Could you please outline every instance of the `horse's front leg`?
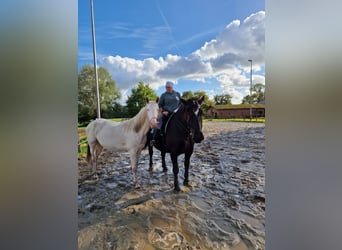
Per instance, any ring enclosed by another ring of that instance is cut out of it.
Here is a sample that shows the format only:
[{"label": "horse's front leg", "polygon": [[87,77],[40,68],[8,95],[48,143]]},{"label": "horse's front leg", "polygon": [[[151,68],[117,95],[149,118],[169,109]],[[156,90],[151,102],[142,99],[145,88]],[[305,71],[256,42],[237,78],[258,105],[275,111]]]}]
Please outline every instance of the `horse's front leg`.
[{"label": "horse's front leg", "polygon": [[173,166],[174,182],[174,192],[180,192],[180,189],[178,179],[179,168],[178,165],[178,156],[175,154],[171,154],[171,158]]},{"label": "horse's front leg", "polygon": [[183,184],[186,186],[189,186],[189,174],[190,158],[192,153],[187,153],[185,154],[184,163],[185,171],[184,176],[184,180]]},{"label": "horse's front leg", "polygon": [[149,157],[149,171],[152,171],[153,169],[153,146],[150,146],[148,143]]},{"label": "horse's front leg", "polygon": [[162,150],[161,153],[162,160],[162,164],[163,172],[167,172],[167,169],[165,159],[166,152]]},{"label": "horse's front leg", "polygon": [[138,152],[134,151],[132,152],[131,150],[130,157],[131,161],[131,165],[133,176],[133,183],[136,189],[139,189],[140,187],[140,186],[137,180],[137,175],[138,161],[140,154],[139,150]]}]

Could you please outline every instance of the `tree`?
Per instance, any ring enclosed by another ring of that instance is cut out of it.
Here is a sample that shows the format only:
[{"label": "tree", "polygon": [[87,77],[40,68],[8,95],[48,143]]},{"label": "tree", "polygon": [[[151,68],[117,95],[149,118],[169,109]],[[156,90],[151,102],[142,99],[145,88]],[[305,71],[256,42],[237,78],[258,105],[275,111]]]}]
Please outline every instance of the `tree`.
[{"label": "tree", "polygon": [[127,111],[127,107],[124,105],[119,104],[121,103],[115,102],[114,102],[112,106],[107,110],[103,112],[103,117],[112,118],[124,118],[128,117]]},{"label": "tree", "polygon": [[126,102],[127,106],[127,112],[129,117],[132,117],[136,115],[140,110],[142,108],[146,105],[146,97],[150,100],[156,100],[157,96],[153,89],[151,89],[147,83],[146,86],[143,82],[139,82],[137,87],[136,88],[132,88],[132,93],[128,98]]},{"label": "tree", "polygon": [[257,103],[261,101],[265,101],[265,85],[261,83],[258,83],[254,85],[252,91],[252,97],[250,97],[250,95],[245,96],[242,101],[242,104],[249,104],[251,99],[252,103]]},{"label": "tree", "polygon": [[187,100],[194,97],[199,98],[200,98],[203,96],[204,96],[204,100],[201,106],[202,110],[205,116],[207,114],[207,110],[211,107],[214,106],[214,102],[211,100],[209,100],[209,98],[205,91],[194,91],[196,92],[188,91],[184,91],[182,94],[182,98],[186,99]]},{"label": "tree", "polygon": [[[97,106],[96,99],[96,84],[94,78],[94,68],[90,65],[83,65],[78,76],[78,119],[80,123],[84,123],[96,118],[97,114],[96,107]],[[105,67],[98,67],[98,81],[99,87],[100,103],[101,117],[107,113],[109,109],[113,106],[115,100],[121,98],[121,94],[110,74]]]},{"label": "tree", "polygon": [[181,97],[186,100],[190,99],[190,98],[194,97],[194,95],[192,91],[186,91],[182,92],[182,93]]},{"label": "tree", "polygon": [[209,99],[209,98],[205,91],[195,91],[193,95],[195,96],[193,97],[199,98],[203,96],[204,96],[204,100],[201,106],[202,110],[205,116],[207,114],[207,110],[212,106],[215,104],[210,100]]},{"label": "tree", "polygon": [[261,101],[264,101],[265,99],[265,85],[261,83],[258,83],[254,85],[253,90],[256,94],[256,101],[257,103]]},{"label": "tree", "polygon": [[231,100],[232,96],[228,94],[221,94],[219,95],[215,95],[214,98],[215,105],[230,104],[231,104]]}]

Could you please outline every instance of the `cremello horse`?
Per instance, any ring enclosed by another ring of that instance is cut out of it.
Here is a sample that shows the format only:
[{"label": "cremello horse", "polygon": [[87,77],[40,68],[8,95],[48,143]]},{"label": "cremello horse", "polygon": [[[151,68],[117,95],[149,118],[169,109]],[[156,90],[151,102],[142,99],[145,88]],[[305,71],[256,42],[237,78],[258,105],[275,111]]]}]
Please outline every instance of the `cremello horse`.
[{"label": "cremello horse", "polygon": [[146,98],[147,105],[140,110],[136,116],[128,120],[120,122],[116,122],[104,119],[98,119],[93,121],[87,126],[86,131],[88,143],[87,154],[87,159],[88,163],[91,162],[93,172],[95,175],[97,164],[97,160],[103,148],[113,151],[128,151],[130,155],[131,166],[133,174],[133,181],[136,189],[140,187],[137,181],[137,173],[138,161],[142,150],[145,146],[147,140],[146,135],[150,128],[157,128],[158,104],[158,99],[155,101],[150,101]]}]

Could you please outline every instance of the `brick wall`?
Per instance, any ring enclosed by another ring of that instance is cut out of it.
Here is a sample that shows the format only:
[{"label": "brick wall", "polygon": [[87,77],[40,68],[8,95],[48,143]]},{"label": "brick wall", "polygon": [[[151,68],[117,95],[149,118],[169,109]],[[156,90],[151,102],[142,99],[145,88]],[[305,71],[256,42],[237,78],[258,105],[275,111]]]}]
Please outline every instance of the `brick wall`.
[{"label": "brick wall", "polygon": [[[208,109],[207,116],[209,118],[249,118],[250,116],[250,109],[248,108],[241,108],[221,109],[217,109],[212,107]],[[265,117],[265,108],[252,108],[252,116],[255,117]]]}]

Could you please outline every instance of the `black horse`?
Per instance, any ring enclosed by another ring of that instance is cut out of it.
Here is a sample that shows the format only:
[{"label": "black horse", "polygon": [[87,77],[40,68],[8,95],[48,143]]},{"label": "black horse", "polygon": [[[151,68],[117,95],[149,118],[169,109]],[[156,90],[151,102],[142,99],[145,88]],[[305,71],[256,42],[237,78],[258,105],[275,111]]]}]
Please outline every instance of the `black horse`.
[{"label": "black horse", "polygon": [[[180,189],[178,179],[179,168],[178,165],[178,156],[184,153],[185,154],[184,165],[185,167],[184,180],[183,184],[187,186],[189,185],[188,175],[190,163],[190,158],[193,152],[194,147],[194,143],[200,143],[204,138],[202,131],[202,114],[201,105],[205,97],[200,98],[192,98],[188,100],[181,99],[180,105],[176,111],[172,114],[166,124],[164,135],[157,135],[156,142],[154,145],[157,149],[161,151],[163,172],[167,171],[165,160],[165,154],[170,153],[173,167],[174,181],[174,191],[179,193]],[[148,132],[147,143],[149,149],[150,161],[150,170],[152,170],[153,160],[152,162],[153,150],[153,146],[150,145],[150,141],[152,140],[152,136],[150,132]]]}]

